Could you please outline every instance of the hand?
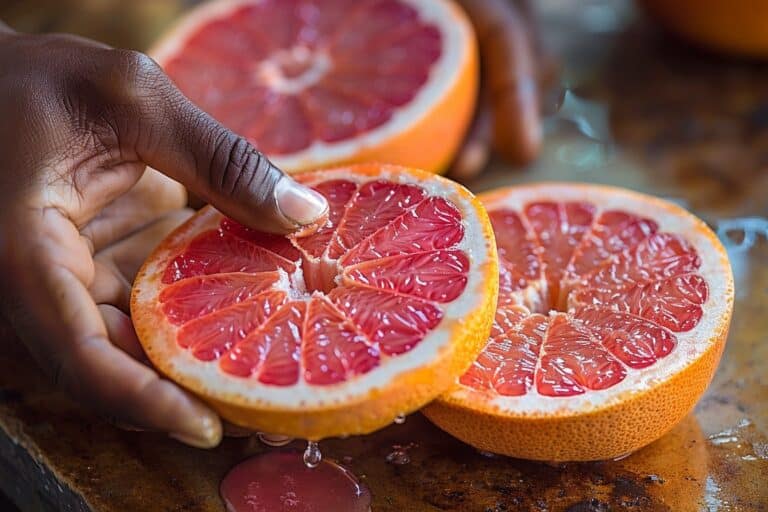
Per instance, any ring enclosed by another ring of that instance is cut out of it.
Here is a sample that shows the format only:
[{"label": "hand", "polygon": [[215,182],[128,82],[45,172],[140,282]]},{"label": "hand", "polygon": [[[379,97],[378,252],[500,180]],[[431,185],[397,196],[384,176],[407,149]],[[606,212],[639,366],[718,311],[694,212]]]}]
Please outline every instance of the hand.
[{"label": "hand", "polygon": [[[127,313],[131,279],[149,250],[173,227],[185,218],[186,187],[235,219],[263,230],[285,233],[314,222],[328,210],[325,199],[285,176],[251,146],[190,103],[148,57],[132,51],[115,50],[91,41],[67,35],[32,36],[17,34],[0,24],[0,195],[0,283],[3,287],[1,310],[41,366],[51,374],[57,385],[117,423],[140,428],[165,431],[188,444],[207,447],[219,443],[222,423],[211,409],[143,364],[144,356]],[[168,176],[144,168],[147,164]]]},{"label": "hand", "polygon": [[540,74],[541,62],[537,57],[530,9],[524,1],[510,0],[458,0],[473,22],[479,43],[482,73],[479,107],[474,122],[450,173],[457,179],[471,178],[480,172],[489,159],[491,146],[509,163],[519,165],[527,164],[538,155],[542,142],[538,78]]}]

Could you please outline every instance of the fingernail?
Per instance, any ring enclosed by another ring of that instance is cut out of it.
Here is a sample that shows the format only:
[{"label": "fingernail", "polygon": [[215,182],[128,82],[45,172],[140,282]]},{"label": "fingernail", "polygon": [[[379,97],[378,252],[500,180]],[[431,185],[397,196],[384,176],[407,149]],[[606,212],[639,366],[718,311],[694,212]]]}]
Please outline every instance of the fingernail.
[{"label": "fingernail", "polygon": [[189,425],[188,432],[175,432],[168,434],[173,438],[181,442],[194,447],[203,448],[211,448],[217,446],[221,440],[222,436],[222,430],[220,421],[207,416],[200,416],[194,425]]},{"label": "fingernail", "polygon": [[277,184],[275,188],[275,197],[278,209],[283,216],[289,221],[295,225],[301,226],[311,224],[327,212],[328,206],[327,202],[323,196],[311,189],[300,184],[288,177],[284,177]]}]

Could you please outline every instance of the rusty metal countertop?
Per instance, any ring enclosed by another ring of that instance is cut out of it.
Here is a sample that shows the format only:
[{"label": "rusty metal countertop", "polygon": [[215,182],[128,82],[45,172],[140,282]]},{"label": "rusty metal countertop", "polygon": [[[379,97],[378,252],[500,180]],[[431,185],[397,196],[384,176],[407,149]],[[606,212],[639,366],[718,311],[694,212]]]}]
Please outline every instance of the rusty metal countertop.
[{"label": "rusty metal countertop", "polygon": [[[541,20],[545,39],[563,61],[563,103],[558,113],[546,120],[547,141],[543,156],[528,169],[511,170],[498,163],[469,187],[478,192],[499,185],[544,180],[588,181],[619,185],[669,198],[691,209],[716,228],[729,249],[736,280],[736,304],[730,335],[720,367],[708,392],[688,417],[661,440],[620,461],[550,465],[499,457],[486,457],[437,430],[418,414],[371,436],[322,442],[323,455],[345,463],[374,492],[373,511],[496,511],[529,510],[605,511],[623,508],[646,511],[766,511],[768,502],[768,64],[732,61],[687,48],[651,28],[626,2],[580,1],[578,8],[557,0],[541,1]],[[208,452],[185,447],[158,434],[121,432],[77,408],[44,380],[12,334],[0,334],[0,488],[26,510],[167,511],[209,512],[224,509],[216,491],[223,475],[233,464],[265,448],[251,439],[226,439],[219,448]],[[181,9],[180,2],[56,1],[35,0],[26,2],[0,1],[0,17],[20,29],[73,31],[125,46],[144,48]],[[395,445],[405,446],[411,462],[395,466],[385,459]]]}]

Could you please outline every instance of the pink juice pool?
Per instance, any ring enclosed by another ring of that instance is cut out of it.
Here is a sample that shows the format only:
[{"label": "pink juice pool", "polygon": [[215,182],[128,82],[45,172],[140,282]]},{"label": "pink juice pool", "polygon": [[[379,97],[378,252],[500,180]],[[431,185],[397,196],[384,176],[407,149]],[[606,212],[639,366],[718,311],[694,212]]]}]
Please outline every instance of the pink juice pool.
[{"label": "pink juice pool", "polygon": [[348,470],[330,461],[323,460],[314,468],[307,467],[300,452],[292,451],[276,451],[262,454],[248,459],[231,469],[220,484],[220,494],[226,505],[228,512],[370,512],[371,495],[369,490]]}]

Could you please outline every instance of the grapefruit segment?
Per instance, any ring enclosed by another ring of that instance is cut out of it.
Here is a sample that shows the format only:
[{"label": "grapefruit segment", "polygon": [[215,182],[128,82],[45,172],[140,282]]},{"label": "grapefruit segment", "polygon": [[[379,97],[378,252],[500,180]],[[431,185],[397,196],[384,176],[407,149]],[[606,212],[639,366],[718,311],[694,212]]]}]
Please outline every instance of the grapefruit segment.
[{"label": "grapefruit segment", "polygon": [[331,292],[330,296],[336,306],[374,343],[380,347],[382,354],[395,355],[409,351],[421,341],[427,333],[436,327],[442,318],[442,311],[434,304],[407,296],[360,288],[344,288],[340,287]]},{"label": "grapefruit segment", "polygon": [[296,268],[294,263],[262,247],[219,229],[203,233],[191,241],[185,251],[177,256],[168,266],[163,276],[163,283],[168,284],[191,277],[224,273],[241,272],[256,273],[280,269],[291,272]]},{"label": "grapefruit segment", "polygon": [[533,314],[522,319],[517,330],[506,334],[509,340],[509,352],[505,358],[506,363],[501,365],[495,375],[493,388],[501,395],[510,396],[522,395],[532,388],[536,370],[536,366],[542,343],[548,327],[546,316],[538,314]]},{"label": "grapefruit segment", "polygon": [[258,381],[267,384],[285,386],[295,384],[299,378],[300,367],[299,362],[301,341],[304,334],[304,327],[307,303],[303,301],[292,301],[283,305],[255,335],[241,341],[238,345],[245,346],[259,347],[263,346],[265,355],[262,364],[251,368],[250,375],[258,371]]},{"label": "grapefruit segment", "polygon": [[633,250],[622,251],[621,257],[615,258],[600,267],[591,275],[587,279],[587,284],[594,287],[603,288],[619,288],[633,285],[637,283],[646,283],[688,273],[696,272],[701,264],[701,260],[695,249],[680,235],[669,233],[656,233],[641,241]]},{"label": "grapefruit segment", "polygon": [[254,229],[248,228],[228,218],[222,221],[221,226],[222,230],[249,241],[282,257],[291,261],[298,261],[300,258],[300,252],[289,240],[282,236],[258,231]]},{"label": "grapefruit segment", "polygon": [[597,307],[583,307],[576,310],[575,317],[591,332],[599,338],[604,346],[630,368],[644,368],[651,365],[671,353],[676,344],[676,337],[666,329],[651,321],[644,320],[633,315]]},{"label": "grapefruit segment", "polygon": [[333,143],[348,139],[360,133],[371,130],[389,120],[393,113],[374,97],[366,97],[347,87],[339,87],[332,83],[320,83],[308,89],[301,99],[308,115],[313,119],[313,132],[316,137],[325,142]]},{"label": "grapefruit segment", "polygon": [[311,384],[325,385],[343,381],[358,375],[365,374],[379,364],[380,356],[377,345],[369,340],[335,307],[324,297],[316,297],[309,302],[304,340],[305,347],[304,356],[305,380]]},{"label": "grapefruit segment", "polygon": [[234,345],[236,341],[244,338],[265,322],[269,317],[273,315],[286,298],[286,294],[279,292],[267,292],[255,298],[253,303],[242,303],[233,305],[204,316],[191,320],[180,327],[178,336],[179,344],[182,348],[189,348],[197,359],[207,361],[218,359]]},{"label": "grapefruit segment", "polygon": [[250,428],[310,439],[372,431],[391,422],[397,415],[414,410],[444,391],[471,363],[490,331],[499,273],[492,231],[485,211],[473,196],[455,183],[422,171],[394,166],[366,165],[302,174],[300,180],[329,198],[329,221],[313,234],[281,237],[246,228],[207,206],[161,244],[141,269],[133,289],[132,313],[137,332],[149,358],[161,371],[204,398],[228,420]]},{"label": "grapefruit segment", "polygon": [[536,388],[539,394],[552,397],[561,397],[584,393],[588,390],[599,390],[611,387],[622,381],[626,376],[626,370],[590,331],[562,314],[556,314],[551,319],[541,352],[540,367],[536,374]]},{"label": "grapefruit segment", "polygon": [[459,242],[464,235],[461,215],[454,205],[442,198],[430,197],[395,218],[387,225],[381,228],[362,241],[341,259],[341,264],[352,265],[366,261],[379,259],[396,255],[417,253],[449,248]]},{"label": "grapefruit segment", "polygon": [[470,264],[466,255],[459,251],[438,250],[433,252],[427,252],[384,258],[359,264],[346,269],[343,276],[347,283],[400,293],[436,302],[451,302],[459,296],[465,287]]},{"label": "grapefruit segment", "polygon": [[359,2],[315,0],[215,0],[192,10],[150,53],[185,95],[229,128],[247,138],[284,170],[297,171],[345,163],[384,160],[423,167],[435,173],[447,167],[459,146],[471,118],[478,86],[477,49],[471,25],[462,11],[450,0],[380,0]]},{"label": "grapefruit segment", "polygon": [[505,313],[501,315],[497,312],[497,318],[487,347],[473,365],[460,379],[461,383],[476,389],[494,390],[498,394],[506,396],[516,396],[523,395],[531,388],[541,345],[548,326],[546,317],[539,314],[532,314],[525,308],[517,306],[502,309]]},{"label": "grapefruit segment", "polygon": [[577,248],[568,268],[570,278],[588,274],[595,266],[624,251],[629,247],[635,247],[643,240],[657,231],[658,225],[652,220],[636,216],[620,210],[609,210],[600,214],[595,223]]},{"label": "grapefruit segment", "polygon": [[329,206],[328,221],[313,236],[299,238],[294,241],[296,245],[305,251],[307,255],[315,258],[320,257],[327,248],[328,244],[333,237],[339,222],[345,213],[345,208],[357,189],[357,184],[347,180],[330,180],[312,187],[319,193],[325,197]]},{"label": "grapefruit segment", "polygon": [[723,348],[733,306],[733,280],[727,255],[716,237],[704,223],[677,206],[649,196],[603,186],[567,184],[546,184],[498,190],[483,197],[496,233],[500,262],[500,288],[496,321],[484,351],[451,391],[424,410],[438,426],[479,448],[519,457],[546,460],[591,460],[617,457],[635,450],[663,435],[691,409],[710,381]]},{"label": "grapefruit segment", "polygon": [[534,234],[539,245],[547,279],[553,296],[557,296],[562,275],[573,254],[574,250],[590,227],[594,216],[594,206],[588,203],[579,202],[556,203],[547,201],[528,204],[525,209],[525,216]]},{"label": "grapefruit segment", "polygon": [[179,325],[212,312],[234,304],[246,301],[275,285],[281,277],[278,271],[251,274],[245,273],[224,273],[207,276],[201,276],[184,279],[164,288],[159,297],[164,313],[172,323]]},{"label": "grapefruit segment", "polygon": [[342,220],[335,238],[334,242],[329,249],[329,254],[331,258],[337,259],[379,229],[389,224],[396,218],[403,215],[404,211],[422,201],[425,196],[425,191],[419,187],[405,184],[398,184],[385,181],[373,181],[362,186],[353,199]]},{"label": "grapefruit segment", "polygon": [[608,307],[615,310],[630,313],[649,320],[673,332],[682,332],[691,330],[700,322],[703,313],[702,306],[708,298],[708,288],[705,279],[697,274],[684,274],[657,281],[614,290],[596,289],[581,287],[570,297],[569,302],[574,307],[591,304],[597,306]]}]

